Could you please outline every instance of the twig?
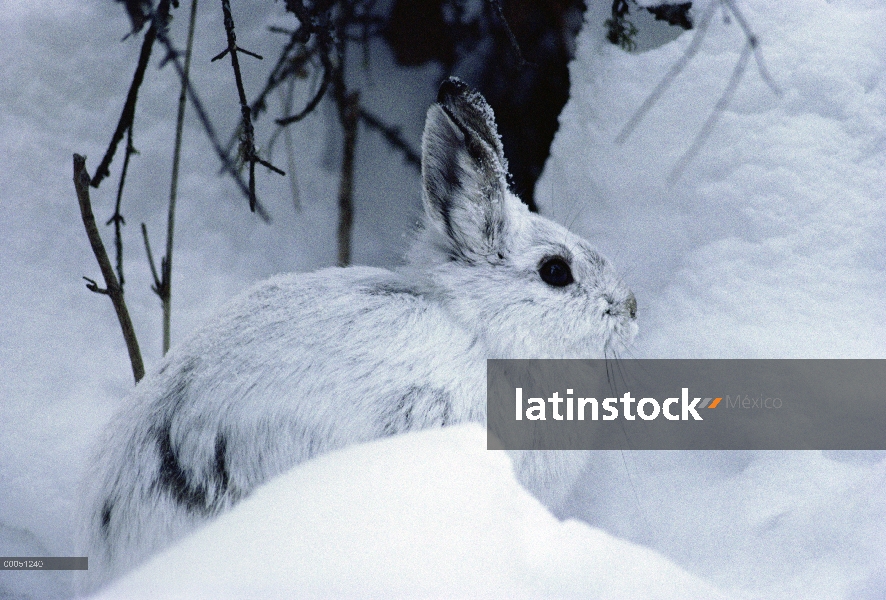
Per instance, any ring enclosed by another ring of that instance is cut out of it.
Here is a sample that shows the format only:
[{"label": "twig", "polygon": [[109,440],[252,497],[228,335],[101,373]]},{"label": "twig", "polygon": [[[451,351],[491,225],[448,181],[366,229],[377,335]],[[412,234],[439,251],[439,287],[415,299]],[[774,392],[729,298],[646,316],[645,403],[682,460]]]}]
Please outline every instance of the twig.
[{"label": "twig", "polygon": [[[170,187],[170,195],[167,224],[166,253],[162,260],[162,278],[157,288],[163,292],[160,296],[163,318],[163,353],[168,352],[171,344],[171,275],[174,239],[175,212],[177,199],[178,178],[180,161],[184,119],[187,101],[187,86],[182,83],[179,97],[174,150]],[[192,0],[190,16],[183,69],[185,77],[189,79],[189,75],[193,44],[198,0]],[[145,242],[147,246],[147,230],[142,223]],[[152,270],[155,270],[151,260]]]},{"label": "twig", "polygon": [[117,147],[125,132],[132,126],[138,94],[159,29],[165,26],[169,14],[170,0],[161,0],[153,18],[152,23],[145,35],[141,49],[139,59],[119,121],[106,152],[91,181],[91,185],[97,188],[103,179],[110,174],[109,167],[116,152]]},{"label": "twig", "polygon": [[345,97],[343,104],[340,108],[340,116],[344,134],[344,145],[339,193],[338,259],[339,266],[346,266],[350,263],[351,255],[351,232],[353,221],[353,184],[357,129],[360,111],[359,104],[359,92],[353,92]]},{"label": "twig", "polygon": [[106,222],[106,225],[114,224],[115,228],[115,242],[116,264],[120,287],[124,287],[124,278],[122,258],[123,249],[122,240],[122,226],[125,225],[125,220],[122,215],[121,210],[123,191],[128,170],[131,155],[137,153],[133,145],[133,123],[130,122],[127,132],[127,146],[120,178],[115,206],[115,211],[111,218]]},{"label": "twig", "polygon": [[[283,132],[290,186],[293,202],[294,210],[297,212],[301,209],[299,188],[296,174],[295,155],[294,143],[292,137],[292,130],[288,128],[280,128]],[[290,79],[289,85],[286,91],[283,101],[284,111],[287,112],[291,111],[295,84],[295,79]]]},{"label": "twig", "polygon": [[[159,296],[162,298],[162,293],[163,283],[162,276],[158,274],[154,260],[149,240],[147,228],[144,222],[141,227],[144,243],[149,264],[152,275],[153,281],[151,289]],[[161,262],[161,272],[163,266]]]},{"label": "twig", "polygon": [[[180,79],[186,87],[188,97],[195,110],[207,136],[222,164],[222,170],[231,176],[246,198],[250,198],[248,185],[241,178],[238,170],[218,140],[215,130],[193,85],[185,72],[178,56],[179,54],[166,35],[164,31],[158,31],[157,40],[165,46],[167,53],[164,63],[172,63]],[[256,200],[254,211],[266,222],[270,222],[271,218],[260,202]]]},{"label": "twig", "polygon": [[407,163],[419,169],[421,168],[421,160],[419,155],[409,144],[403,137],[399,128],[385,124],[381,119],[366,110],[361,108],[359,112],[360,119],[368,126],[379,131],[390,145],[402,152]]},{"label": "twig", "polygon": [[[239,47],[236,50],[239,52],[243,53],[258,59],[259,60],[263,60],[263,56]],[[229,50],[227,48],[209,60],[210,62],[214,62],[221,59],[228,54]]]},{"label": "twig", "polygon": [[94,254],[102,272],[105,283],[105,289],[100,288],[95,281],[87,278],[88,286],[91,291],[109,296],[116,312],[127,348],[136,384],[145,374],[144,366],[136,336],[124,299],[123,290],[117,279],[101,239],[92,210],[89,192],[90,179],[85,166],[85,157],[74,153],[73,158],[73,178],[83,222]]},{"label": "twig", "polygon": [[276,123],[281,126],[285,126],[300,121],[312,112],[317,106],[324,96],[329,86],[331,79],[331,74],[330,69],[324,67],[323,78],[317,91],[313,97],[299,113],[283,118],[277,119]]},{"label": "twig", "polygon": [[[247,101],[238,59],[238,53],[241,49],[237,45],[233,19],[230,8],[230,0],[222,0],[222,6],[224,17],[224,22],[228,43],[226,52],[230,56],[240,103],[242,119],[242,128],[240,140],[240,154],[245,162],[249,162],[249,198],[251,210],[255,211],[256,204],[255,181],[255,165],[257,161],[280,175],[286,175],[283,171],[275,167],[268,162],[259,158],[254,143],[254,129],[251,116],[251,108]],[[261,57],[248,51],[251,56]],[[221,53],[218,58],[226,53]]]},{"label": "twig", "polygon": [[304,51],[304,47],[299,48],[295,55],[289,55],[298,44],[305,45],[310,37],[302,26],[296,30],[288,33],[291,37],[282,50],[274,67],[269,75],[264,88],[251,105],[254,120],[266,107],[266,97],[285,80],[290,79],[290,75],[301,71],[311,55]]}]

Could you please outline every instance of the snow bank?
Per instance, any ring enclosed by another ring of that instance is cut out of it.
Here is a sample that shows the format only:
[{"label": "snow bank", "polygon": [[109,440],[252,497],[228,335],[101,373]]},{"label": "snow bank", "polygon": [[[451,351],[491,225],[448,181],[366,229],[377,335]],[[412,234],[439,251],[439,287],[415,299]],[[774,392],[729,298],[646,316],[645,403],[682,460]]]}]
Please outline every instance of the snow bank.
[{"label": "snow bank", "polygon": [[[637,294],[641,331],[635,354],[649,357],[834,358],[883,356],[886,348],[882,317],[886,312],[886,40],[886,8],[879,2],[804,0],[781,1],[745,0],[736,2],[759,37],[761,54],[783,95],[773,93],[751,58],[733,99],[701,149],[671,186],[668,180],[723,93],[746,39],[735,18],[724,24],[724,8],[719,3],[699,51],[623,145],[615,143],[616,136],[662,77],[685,53],[694,30],[655,50],[632,55],[604,41],[602,3],[590,8],[571,71],[572,95],[560,118],[561,126],[537,194],[544,211],[594,240],[613,259]],[[696,21],[710,2],[694,3]]]},{"label": "snow bank", "polygon": [[654,552],[574,521],[559,522],[517,484],[505,453],[485,451],[486,431],[475,424],[405,435],[335,452],[304,464],[257,490],[253,495],[229,513],[100,593],[99,599],[224,598],[602,598],[647,599],[724,598],[728,597]]},{"label": "snow bank", "polygon": [[[572,90],[537,196],[544,212],[592,239],[616,264],[637,296],[640,330],[633,356],[664,358],[883,358],[886,346],[886,152],[886,6],[875,1],[743,0],[736,2],[760,39],[760,51],[781,95],[767,86],[752,58],[729,105],[694,159],[681,162],[727,85],[746,40],[734,15],[727,24],[719,2],[699,51],[622,145],[614,140],[663,75],[685,54],[695,31],[653,50],[631,55],[604,40],[605,2],[590,6],[571,72]],[[767,598],[882,598],[886,592],[886,501],[882,492],[886,473],[884,453],[758,452],[597,452],[569,512],[609,532],[659,550],[686,569],[720,585],[747,590]],[[709,1],[693,3],[696,19],[708,9]],[[671,184],[668,179],[678,167],[686,167]]]}]

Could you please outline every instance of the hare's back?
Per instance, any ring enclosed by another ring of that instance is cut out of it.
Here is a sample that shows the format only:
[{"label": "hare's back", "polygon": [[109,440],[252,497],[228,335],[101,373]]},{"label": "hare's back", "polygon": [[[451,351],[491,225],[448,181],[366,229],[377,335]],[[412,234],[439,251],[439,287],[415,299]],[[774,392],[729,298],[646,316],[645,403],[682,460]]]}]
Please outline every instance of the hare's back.
[{"label": "hare's back", "polygon": [[178,419],[198,414],[200,426],[266,428],[269,420],[285,421],[303,430],[326,436],[323,446],[357,441],[433,424],[483,419],[482,402],[485,385],[485,357],[474,336],[451,322],[433,295],[405,280],[402,275],[375,268],[346,268],[279,276],[261,283],[231,303],[212,322],[171,355],[156,377],[160,389],[175,393],[175,399],[154,391],[150,402],[160,402],[153,414],[167,412],[174,406]]}]

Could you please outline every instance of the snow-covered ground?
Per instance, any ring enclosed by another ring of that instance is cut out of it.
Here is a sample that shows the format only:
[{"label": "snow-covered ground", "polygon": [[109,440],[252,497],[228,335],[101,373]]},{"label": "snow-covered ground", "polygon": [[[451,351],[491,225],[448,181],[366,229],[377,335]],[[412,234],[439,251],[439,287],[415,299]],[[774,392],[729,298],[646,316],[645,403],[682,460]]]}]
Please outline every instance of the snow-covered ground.
[{"label": "snow-covered ground", "polygon": [[265,486],[230,513],[99,594],[99,599],[220,598],[608,598],[639,599],[728,598],[725,594],[647,548],[624,541],[575,521],[560,522],[515,482],[506,453],[485,451],[486,435],[482,426],[472,424],[402,436],[336,452],[305,464]]},{"label": "snow-covered ground", "polygon": [[[886,344],[886,76],[886,6],[874,0],[735,0],[760,38],[760,49],[781,96],[764,83],[753,59],[708,140],[672,184],[667,181],[726,87],[744,40],[736,18],[726,24],[718,7],[698,53],[623,145],[612,141],[649,92],[691,43],[692,31],[659,48],[632,55],[601,41],[607,2],[591,3],[571,73],[574,88],[537,195],[544,212],[594,241],[619,267],[638,297],[641,332],[632,354],[651,357],[883,357]],[[886,459],[882,453],[666,452],[596,453],[563,513],[593,525],[557,521],[513,485],[503,455],[480,451],[484,437],[474,428],[417,435],[349,450],[303,465],[215,524],[120,583],[115,597],[151,596],[148,580],[186,597],[194,591],[173,586],[228,581],[255,597],[309,590],[317,596],[425,595],[523,597],[707,597],[706,584],[745,598],[883,598],[886,594]],[[5,244],[0,263],[0,556],[71,555],[79,481],[89,443],[132,384],[124,347],[108,300],[86,292],[81,276],[98,276],[76,209],[71,176],[71,153],[86,154],[94,171],[121,108],[141,40],[119,41],[129,24],[118,3],[0,0],[0,207],[0,228]],[[307,120],[295,131],[301,212],[294,211],[287,181],[261,172],[258,189],[275,221],[269,227],[251,216],[229,181],[215,176],[217,164],[191,112],[188,121],[173,281],[173,339],[178,341],[238,290],[274,272],[313,269],[334,262],[336,147],[325,119]],[[155,249],[162,247],[176,87],[171,70],[150,68],[141,99],[125,205],[127,297],[149,367],[159,359],[159,303],[150,291],[138,224],[147,222]],[[362,264],[393,264],[419,210],[417,175],[373,133],[361,131],[354,259]],[[393,70],[379,50],[365,100],[401,123],[416,146],[438,72]],[[213,112],[230,116],[219,128],[229,132],[238,113],[228,64],[207,62],[224,44],[217,6],[203,11],[197,39],[196,80]],[[69,596],[68,573],[0,572],[0,598]],[[265,24],[287,21],[234,5],[240,44],[273,58]],[[99,219],[110,217],[121,157],[92,199]],[[247,538],[251,573],[225,562]],[[184,563],[198,560],[204,572],[179,578]],[[258,90],[264,71],[255,70],[246,84]],[[182,14],[172,28],[180,41],[185,19]]]}]

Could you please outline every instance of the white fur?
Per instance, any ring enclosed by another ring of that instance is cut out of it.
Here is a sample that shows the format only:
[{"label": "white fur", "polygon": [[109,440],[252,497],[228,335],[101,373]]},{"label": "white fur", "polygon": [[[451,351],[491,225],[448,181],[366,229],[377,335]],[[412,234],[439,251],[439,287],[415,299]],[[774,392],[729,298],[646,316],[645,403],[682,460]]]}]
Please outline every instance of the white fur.
[{"label": "white fur", "polygon": [[[598,358],[629,343],[636,331],[634,298],[610,265],[585,241],[552,222],[533,214],[508,191],[504,157],[488,104],[457,80],[444,83],[437,103],[429,109],[423,144],[423,175],[426,221],[404,267],[396,272],[366,267],[337,268],[270,278],[233,301],[213,320],[166,356],[160,365],[139,384],[101,442],[91,479],[86,534],[92,589],[132,567],[244,498],[257,486],[302,461],[332,449],[410,430],[471,421],[486,422],[486,358]],[[513,453],[519,479],[545,502],[552,503],[569,487],[583,464],[576,454],[551,452]],[[565,287],[551,287],[539,277],[539,264],[552,255],[569,261],[575,282]]]}]

